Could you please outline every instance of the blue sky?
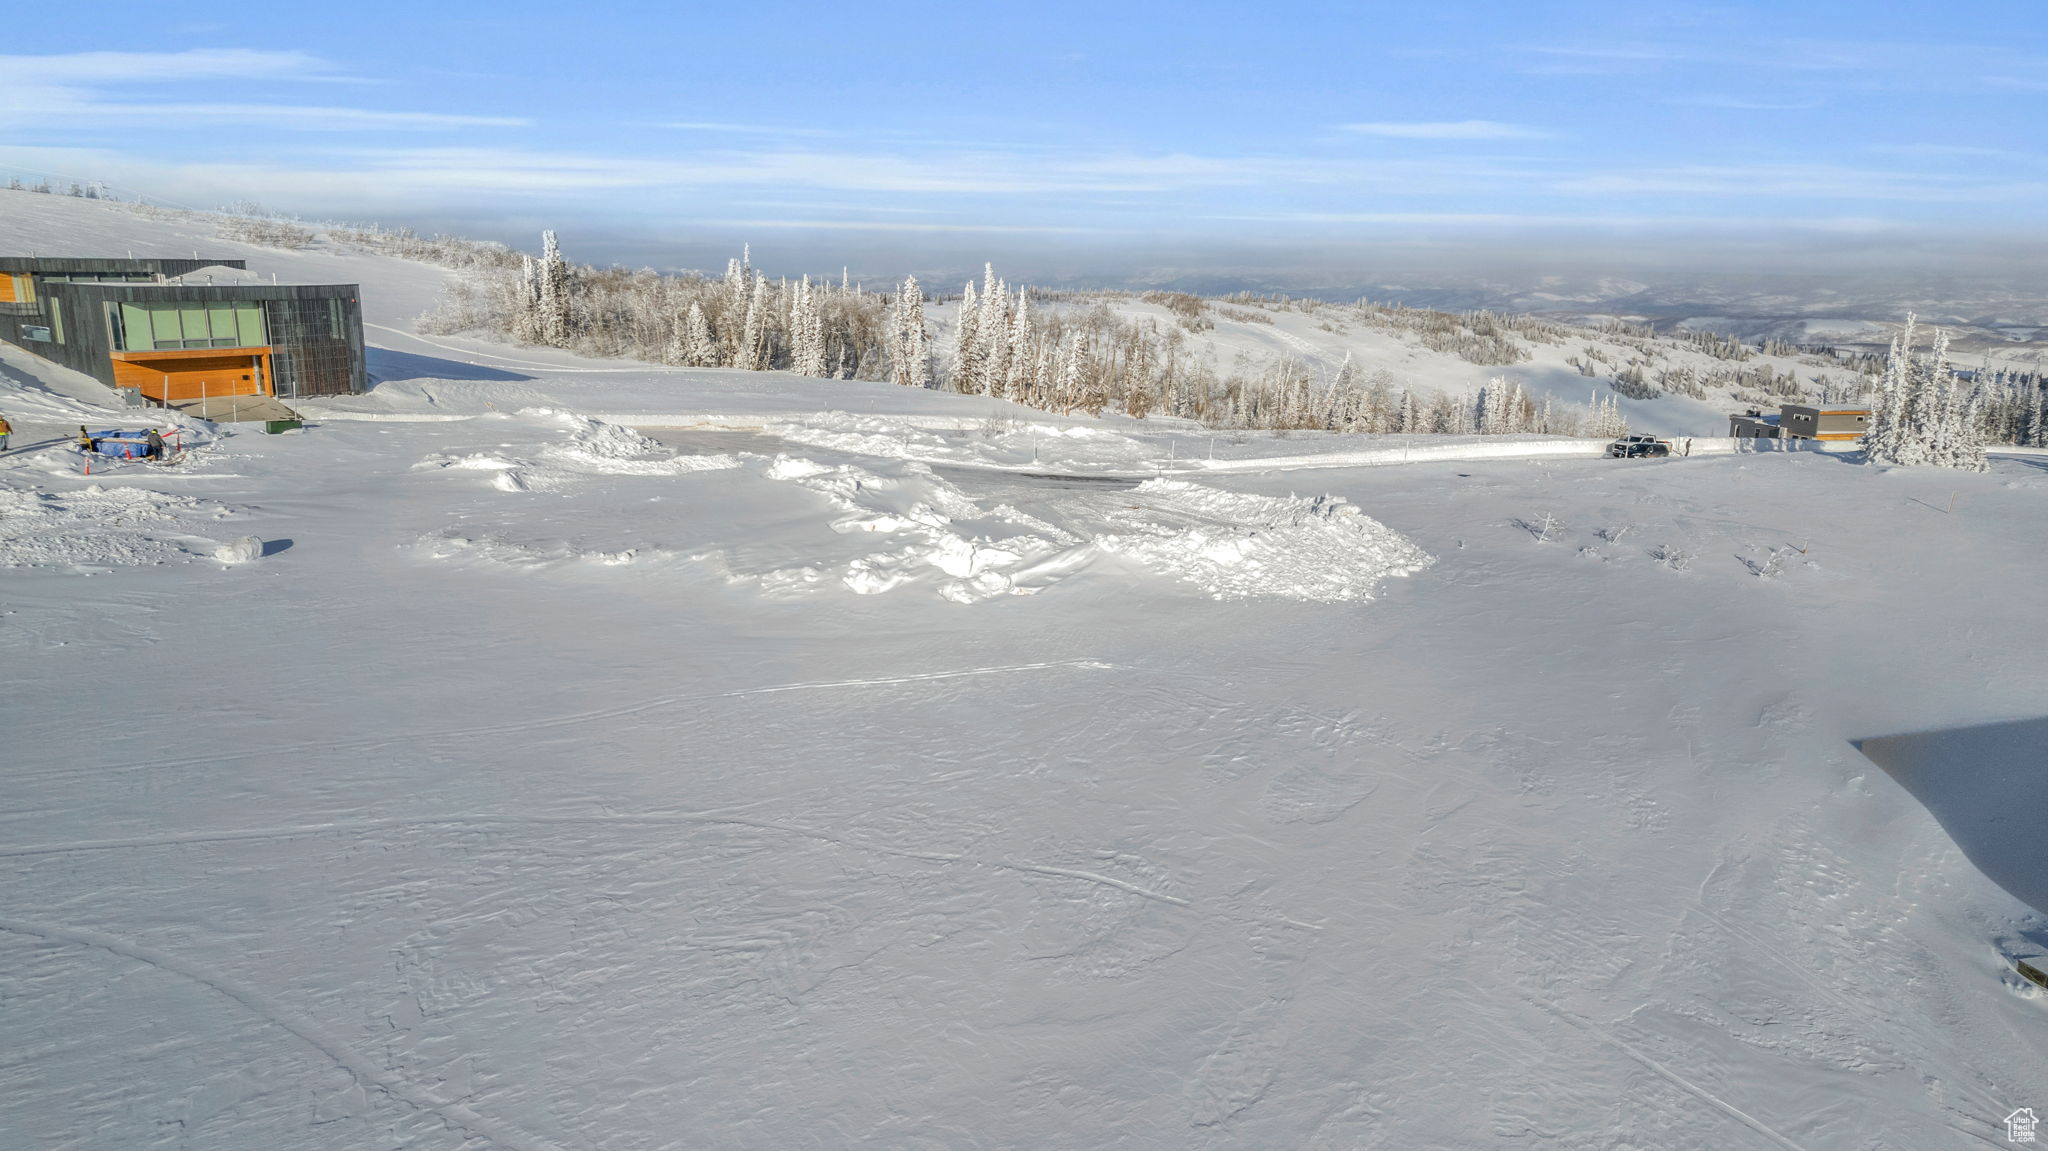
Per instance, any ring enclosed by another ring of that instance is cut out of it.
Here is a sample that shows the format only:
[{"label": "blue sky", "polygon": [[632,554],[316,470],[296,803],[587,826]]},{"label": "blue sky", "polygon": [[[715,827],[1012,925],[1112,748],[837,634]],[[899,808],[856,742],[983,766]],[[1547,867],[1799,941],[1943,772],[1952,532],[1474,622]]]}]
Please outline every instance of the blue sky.
[{"label": "blue sky", "polygon": [[723,250],[744,239],[813,263],[890,253],[1172,252],[1191,266],[1353,245],[1483,245],[1539,251],[1589,242],[1663,250],[1854,244],[1889,235],[1944,242],[2037,240],[2048,227],[2048,5],[1990,0],[1904,6],[1813,0],[1726,4],[1580,3],[609,4],[427,5],[371,2],[234,9],[234,24],[181,21],[230,9],[122,2],[12,12],[0,59],[0,172],[56,172],[201,207],[245,199],[310,216],[383,219],[517,239],[544,225],[615,248],[641,236],[652,250]]}]

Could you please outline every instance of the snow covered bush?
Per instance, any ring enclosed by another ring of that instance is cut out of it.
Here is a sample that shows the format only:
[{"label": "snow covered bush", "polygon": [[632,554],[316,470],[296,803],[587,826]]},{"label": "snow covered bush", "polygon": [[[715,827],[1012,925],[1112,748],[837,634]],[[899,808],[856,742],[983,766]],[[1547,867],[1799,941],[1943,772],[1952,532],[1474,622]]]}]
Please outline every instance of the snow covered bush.
[{"label": "snow covered bush", "polygon": [[1534,519],[1516,519],[1515,525],[1528,532],[1537,543],[1549,543],[1565,530],[1566,525],[1552,513],[1547,512]]},{"label": "snow covered bush", "polygon": [[1742,561],[1749,570],[1760,579],[1775,579],[1783,573],[1784,566],[1789,556],[1795,553],[1796,549],[1790,546],[1781,546],[1770,549],[1762,559],[1746,559]]},{"label": "snow covered bush", "polygon": [[316,234],[310,229],[282,219],[229,216],[221,220],[216,227],[216,235],[221,238],[262,246],[288,250],[298,250],[312,246]]}]

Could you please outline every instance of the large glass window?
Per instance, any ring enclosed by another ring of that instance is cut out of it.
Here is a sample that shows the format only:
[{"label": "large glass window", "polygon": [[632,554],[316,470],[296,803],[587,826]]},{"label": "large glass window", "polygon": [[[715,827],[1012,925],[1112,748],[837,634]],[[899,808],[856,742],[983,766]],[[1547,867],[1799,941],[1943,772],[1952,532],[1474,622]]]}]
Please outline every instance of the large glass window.
[{"label": "large glass window", "polygon": [[261,305],[255,302],[210,302],[206,303],[145,304],[121,303],[114,324],[114,339],[120,350],[131,351],[203,348],[259,347],[268,344]]}]

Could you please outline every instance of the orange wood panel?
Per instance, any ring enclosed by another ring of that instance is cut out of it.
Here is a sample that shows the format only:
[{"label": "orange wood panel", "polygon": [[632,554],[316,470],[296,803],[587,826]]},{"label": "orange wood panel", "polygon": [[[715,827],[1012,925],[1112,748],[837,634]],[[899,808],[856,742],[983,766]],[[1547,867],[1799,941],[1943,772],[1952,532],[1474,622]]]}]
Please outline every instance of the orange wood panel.
[{"label": "orange wood panel", "polygon": [[212,350],[195,349],[177,352],[125,353],[116,356],[113,363],[117,386],[139,388],[144,396],[160,401],[179,401],[218,396],[269,394],[269,352],[246,350],[231,355]]}]

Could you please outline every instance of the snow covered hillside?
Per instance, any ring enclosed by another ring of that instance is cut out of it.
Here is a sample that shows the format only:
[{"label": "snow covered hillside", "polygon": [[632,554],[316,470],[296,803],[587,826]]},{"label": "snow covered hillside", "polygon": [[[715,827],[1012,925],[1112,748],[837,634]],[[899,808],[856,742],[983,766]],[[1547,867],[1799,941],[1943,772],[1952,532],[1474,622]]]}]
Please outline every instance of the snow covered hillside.
[{"label": "snow covered hillside", "polygon": [[[1767,374],[1818,395],[1823,386],[1845,395],[1862,381],[1848,361],[1789,349],[1771,356],[1708,336],[1696,343],[1611,323],[1608,327],[1521,320],[1489,339],[1492,316],[1481,320],[1483,336],[1475,340],[1470,326],[1427,329],[1431,321],[1391,306],[1372,307],[1277,297],[1271,300],[1204,301],[1187,342],[1214,362],[1225,365],[1285,357],[1303,362],[1323,382],[1336,377],[1348,357],[1359,376],[1395,391],[1406,389],[1456,396],[1476,393],[1495,377],[1520,383],[1536,404],[1579,405],[1615,398],[1609,382],[1620,376],[1637,383],[1618,400],[1630,429],[1657,435],[1725,436],[1730,413],[1763,403],[1772,409],[1788,398],[1755,383]],[[1141,296],[1107,295],[1063,300],[1062,307],[1101,302],[1117,313],[1172,328],[1188,312]],[[1460,352],[1496,342],[1519,352],[1520,360],[1481,352],[1470,358]]]},{"label": "snow covered hillside", "polygon": [[[1591,429],[1590,404],[1616,403],[1630,428],[1659,435],[1726,436],[1729,412],[1791,400],[1850,397],[1875,366],[1774,343],[1768,353],[1704,331],[1662,334],[1609,318],[1578,324],[1277,297],[1206,300],[1178,293],[1041,293],[1034,297],[1041,316],[1083,329],[1096,313],[1095,339],[1134,346],[1105,357],[1170,360],[1164,391],[1242,387],[1328,394],[1340,379],[1385,410],[1363,430],[1399,430],[1401,398],[1456,400],[1457,418],[1443,411],[1424,421],[1427,431],[1467,430],[1479,392],[1495,377],[1521,388],[1530,405],[1525,431],[1544,431],[1535,417],[1550,404],[1566,434]],[[546,348],[526,348],[512,356],[469,337],[501,306],[511,272],[489,265],[460,273],[392,259],[352,245],[343,229],[311,229],[24,192],[0,192],[0,243],[25,250],[183,255],[194,252],[248,258],[253,273],[309,282],[362,282],[366,324],[388,351],[370,365],[380,380],[405,380],[439,368],[416,356],[471,358],[512,373],[587,363]],[[586,270],[587,322],[610,328],[604,335],[540,340],[561,347],[632,346],[645,358],[692,363],[675,357],[684,307],[646,273]],[[960,303],[952,301],[927,306],[934,344],[956,390],[1005,392],[1001,387],[961,385],[961,368],[948,360],[958,337]],[[296,251],[261,247],[236,238],[274,227],[312,242]],[[1011,307],[997,296],[998,325],[1008,327]],[[982,284],[984,313],[998,284],[992,276]],[[770,295],[780,302],[789,284],[770,285]],[[1169,409],[1164,395],[1149,401],[1155,413]],[[958,293],[962,285],[937,284],[932,289]]]},{"label": "snow covered hillside", "polygon": [[[2048,537],[2048,454],[1996,453],[1988,474],[1863,467],[1849,453],[1793,452],[1609,461],[1586,441],[1228,434],[1165,420],[1053,418],[989,398],[771,372],[666,369],[408,331],[452,273],[362,252],[253,250],[110,205],[0,194],[0,251],[245,254],[259,274],[363,283],[377,388],[308,407],[310,427],[280,436],[190,422],[182,461],[81,466],[63,437],[79,421],[134,422],[92,381],[0,349],[0,410],[18,429],[0,464],[0,1146],[516,1149],[883,1147],[1922,1149],[2003,1145],[2005,1115],[2048,1103],[2048,996],[2012,974],[2011,958],[2048,950],[2032,805],[2043,769],[2040,540]],[[1321,331],[1300,311],[1263,326],[1332,349],[1381,337]]]}]

